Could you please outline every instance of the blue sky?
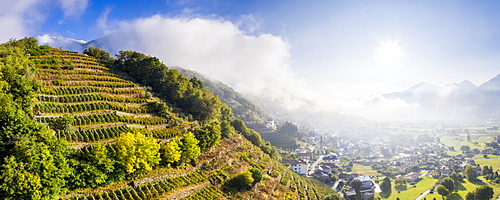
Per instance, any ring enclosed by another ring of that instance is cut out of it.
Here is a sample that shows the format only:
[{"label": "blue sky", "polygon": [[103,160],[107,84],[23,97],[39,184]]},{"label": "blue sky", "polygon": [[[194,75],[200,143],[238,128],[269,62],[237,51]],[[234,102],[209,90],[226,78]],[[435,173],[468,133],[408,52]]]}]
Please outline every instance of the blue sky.
[{"label": "blue sky", "polygon": [[[312,103],[320,105],[319,110],[329,106],[333,110],[341,110],[345,107],[364,107],[347,103],[374,95],[403,90],[421,82],[426,82],[439,85],[467,80],[479,85],[500,73],[500,1],[358,1],[240,0],[236,1],[222,0],[139,0],[111,1],[83,0],[27,0],[23,1],[7,0],[0,2],[0,26],[6,28],[0,34],[0,41],[27,36],[59,36],[87,41],[110,35],[105,49],[114,50],[129,48],[159,57],[167,64],[196,70],[228,83],[239,91],[262,95],[268,95],[277,94],[291,98],[280,99],[292,108]],[[304,97],[300,102],[293,102],[293,96]],[[347,109],[344,113],[356,113]]]}]

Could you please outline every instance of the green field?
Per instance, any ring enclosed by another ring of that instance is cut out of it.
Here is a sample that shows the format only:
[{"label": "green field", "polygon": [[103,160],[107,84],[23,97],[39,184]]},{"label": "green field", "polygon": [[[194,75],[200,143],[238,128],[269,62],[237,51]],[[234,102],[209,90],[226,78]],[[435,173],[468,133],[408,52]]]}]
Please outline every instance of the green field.
[{"label": "green field", "polygon": [[[487,183],[481,176],[479,179],[481,182],[472,183],[464,179],[464,183],[462,183],[457,187],[458,191],[459,192],[456,191],[450,195],[448,195],[446,199],[449,200],[460,200],[465,199],[465,195],[470,191],[472,191],[477,187],[487,184],[493,188],[494,190],[494,197],[498,196],[500,192],[500,187],[498,186],[500,185]],[[429,194],[424,197],[427,199],[431,199],[435,198],[437,199],[441,199],[441,195],[440,195],[436,193],[434,194]]]},{"label": "green field", "polygon": [[445,145],[449,147],[454,147],[455,151],[449,151],[448,154],[452,156],[457,155],[462,153],[460,149],[461,146],[466,145],[470,147],[472,149],[474,148],[483,149],[485,148],[485,144],[486,142],[490,142],[493,140],[491,136],[487,134],[470,134],[471,139],[471,143],[467,141],[467,134],[461,134],[457,136],[444,136],[440,138],[440,141]]},{"label": "green field", "polygon": [[491,158],[489,159],[474,159],[475,162],[481,166],[491,166],[493,167],[493,171],[500,170],[500,159]]},{"label": "green field", "polygon": [[361,174],[365,176],[381,176],[383,175],[379,173],[370,166],[370,163],[355,163],[353,164],[352,173],[359,174]]},{"label": "green field", "polygon": [[394,200],[399,197],[401,199],[414,199],[420,195],[422,193],[433,186],[434,186],[437,181],[438,180],[430,177],[424,177],[414,185],[407,184],[406,188],[402,187],[395,187],[395,185],[393,181],[392,183],[393,187],[392,192],[391,194],[383,193],[377,195],[383,199],[387,199]]}]

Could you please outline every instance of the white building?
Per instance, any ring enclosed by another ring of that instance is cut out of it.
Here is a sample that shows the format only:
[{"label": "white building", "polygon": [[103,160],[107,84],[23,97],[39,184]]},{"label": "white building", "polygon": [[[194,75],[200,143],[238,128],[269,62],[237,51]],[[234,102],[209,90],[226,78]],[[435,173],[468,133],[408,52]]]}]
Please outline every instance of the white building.
[{"label": "white building", "polygon": [[301,175],[306,175],[308,171],[308,164],[303,161],[299,160],[291,160],[287,162],[292,166],[290,167],[292,171]]}]

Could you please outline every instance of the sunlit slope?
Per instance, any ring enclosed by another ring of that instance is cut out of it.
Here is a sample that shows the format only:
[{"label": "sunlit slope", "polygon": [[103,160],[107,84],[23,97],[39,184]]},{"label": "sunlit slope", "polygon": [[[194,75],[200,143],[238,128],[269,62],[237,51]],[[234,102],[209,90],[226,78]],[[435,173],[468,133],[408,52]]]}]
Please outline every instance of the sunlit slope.
[{"label": "sunlit slope", "polygon": [[[168,106],[159,99],[154,97],[141,86],[114,73],[93,57],[74,52],[51,48],[49,53],[42,56],[30,57],[36,66],[36,77],[45,88],[37,95],[38,101],[33,111],[37,122],[49,124],[58,138],[68,140],[72,147],[79,149],[78,156],[87,157],[97,144],[112,144],[122,133],[139,131],[151,136],[159,143],[165,143],[176,137],[183,137],[185,132],[200,126],[201,122],[193,121],[176,113],[170,112],[159,114]],[[218,145],[204,149],[194,163],[177,167],[156,166],[153,170],[132,179],[118,182],[102,187],[73,190],[61,195],[62,199],[228,199],[320,199],[335,191],[316,180],[302,177],[292,172],[241,135],[233,134],[222,139]],[[251,187],[242,189],[234,186],[234,178],[251,169],[259,169],[262,173],[262,179]],[[113,151],[113,147],[107,147]]]}]

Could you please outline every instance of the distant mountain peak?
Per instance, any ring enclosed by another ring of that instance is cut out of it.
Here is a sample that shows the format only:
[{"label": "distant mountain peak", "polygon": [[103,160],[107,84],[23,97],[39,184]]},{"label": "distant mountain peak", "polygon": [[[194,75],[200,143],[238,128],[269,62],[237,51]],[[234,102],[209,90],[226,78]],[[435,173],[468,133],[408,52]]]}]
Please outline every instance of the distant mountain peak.
[{"label": "distant mountain peak", "polygon": [[46,34],[36,37],[40,44],[41,45],[48,45],[56,48],[60,48],[69,50],[73,51],[82,52],[84,48],[84,46],[87,42],[83,40],[79,40],[68,38],[57,36],[51,36]]},{"label": "distant mountain peak", "polygon": [[500,74],[498,74],[498,75],[488,81],[484,83],[479,86],[479,89],[486,91],[491,91],[500,92]]}]

